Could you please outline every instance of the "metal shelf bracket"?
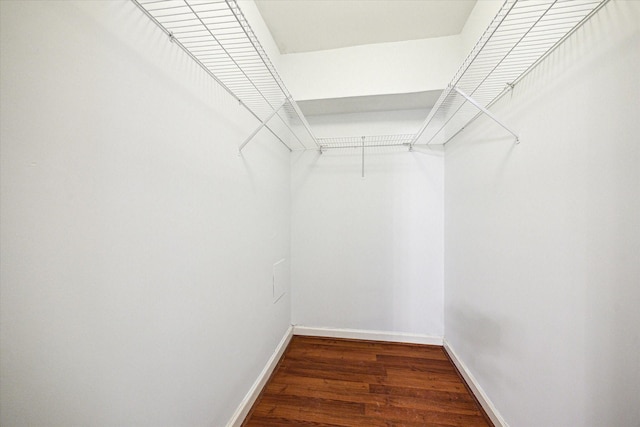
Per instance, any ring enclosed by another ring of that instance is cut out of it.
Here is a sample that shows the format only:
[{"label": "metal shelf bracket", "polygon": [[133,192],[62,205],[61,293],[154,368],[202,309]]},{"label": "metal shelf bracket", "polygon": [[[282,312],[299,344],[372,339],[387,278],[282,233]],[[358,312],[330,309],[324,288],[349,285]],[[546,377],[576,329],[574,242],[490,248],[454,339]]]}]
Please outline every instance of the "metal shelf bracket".
[{"label": "metal shelf bracket", "polygon": [[[289,97],[282,102],[278,108],[274,109],[272,113],[265,119],[261,123],[245,140],[239,147],[239,152],[241,153],[243,149],[257,134],[263,127],[265,127],[269,120],[275,116],[278,112],[278,111],[282,109],[289,99]],[[291,152],[292,151],[287,145],[287,149]]]},{"label": "metal shelf bracket", "polygon": [[515,143],[517,144],[520,142],[517,134],[494,116],[490,111],[480,104],[470,96],[468,95],[456,86],[452,86],[452,89],[460,95],[486,115],[495,122],[510,133],[515,137]]}]

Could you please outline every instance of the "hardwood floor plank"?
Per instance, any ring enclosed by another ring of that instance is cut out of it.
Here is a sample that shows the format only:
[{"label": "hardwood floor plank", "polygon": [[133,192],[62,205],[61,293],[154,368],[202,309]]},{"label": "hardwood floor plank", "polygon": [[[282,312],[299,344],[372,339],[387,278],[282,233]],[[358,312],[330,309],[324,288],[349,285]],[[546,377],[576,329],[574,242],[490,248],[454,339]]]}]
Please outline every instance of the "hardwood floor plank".
[{"label": "hardwood floor plank", "polygon": [[305,370],[323,372],[329,370],[334,372],[338,372],[350,374],[386,375],[385,366],[375,361],[360,361],[330,358],[312,357],[291,357],[287,356],[287,359],[282,368],[289,372],[300,368]]},{"label": "hardwood floor plank", "polygon": [[451,364],[449,360],[443,359],[437,359],[439,360],[402,356],[377,355],[376,361],[387,367],[392,367],[406,369],[414,371],[450,373],[456,373],[455,369]]},{"label": "hardwood floor plank", "polygon": [[338,359],[343,360],[368,361],[376,362],[376,354],[362,351],[360,349],[347,347],[339,348],[335,346],[324,345],[322,346],[293,346],[290,350],[289,357],[294,358],[304,358],[309,357]]},{"label": "hardwood floor plank", "polygon": [[462,393],[467,391],[461,380],[456,380],[455,375],[442,375],[430,373],[418,372],[412,372],[408,373],[405,371],[392,368],[388,368],[386,376],[377,378],[376,382],[369,382],[383,385],[398,386],[431,390]]},{"label": "hardwood floor plank", "polygon": [[250,421],[248,421],[242,426],[251,427],[278,427],[287,426],[310,427],[344,427],[338,424],[332,424],[312,422],[299,421],[286,418],[268,418],[257,416],[253,416]]},{"label": "hardwood floor plank", "polygon": [[447,360],[446,354],[441,346],[404,343],[381,342],[377,341],[356,340],[337,338],[309,337],[295,336],[302,339],[295,344],[318,348],[338,349],[362,351],[370,352],[374,354],[379,354],[438,359]]},{"label": "hardwood floor plank", "polygon": [[368,341],[294,336],[275,370],[244,423],[244,427],[303,426],[330,427],[381,427],[402,426],[407,427],[442,426],[492,426],[441,347]]},{"label": "hardwood floor plank", "polygon": [[366,405],[366,415],[391,421],[398,423],[408,422],[425,426],[434,424],[446,426],[484,427],[488,424],[478,415],[465,415],[437,412],[423,411],[415,409],[401,410],[396,407],[381,407]]},{"label": "hardwood floor plank", "polygon": [[475,399],[467,392],[446,392],[416,388],[400,387],[388,386],[373,384],[369,384],[369,392],[373,394],[388,394],[396,396],[414,397],[422,399],[435,400],[446,402],[452,402],[457,401],[475,404]]},{"label": "hardwood floor plank", "polygon": [[283,372],[276,376],[273,377],[267,386],[272,385],[280,385],[303,386],[313,389],[324,390],[346,393],[355,393],[360,392],[371,393],[370,384],[362,381],[346,381],[334,380],[323,378],[319,378],[303,377],[292,375]]},{"label": "hardwood floor plank", "polygon": [[479,415],[480,413],[472,399],[463,400],[459,399],[448,400],[440,398],[432,399],[426,399],[421,397],[403,396],[384,394],[368,393],[361,390],[353,391],[341,391],[312,388],[303,386],[281,385],[271,385],[267,392],[277,393],[278,396],[316,398],[328,400],[358,403],[381,406],[423,410],[423,411],[444,412],[455,414],[470,415]]}]

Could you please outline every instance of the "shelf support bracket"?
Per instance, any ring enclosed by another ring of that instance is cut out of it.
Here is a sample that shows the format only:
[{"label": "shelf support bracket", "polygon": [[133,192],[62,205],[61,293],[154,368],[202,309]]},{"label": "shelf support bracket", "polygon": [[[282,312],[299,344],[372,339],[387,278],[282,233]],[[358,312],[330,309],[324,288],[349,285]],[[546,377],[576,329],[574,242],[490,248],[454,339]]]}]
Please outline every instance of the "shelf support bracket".
[{"label": "shelf support bracket", "polygon": [[455,91],[473,105],[499,125],[510,133],[515,137],[515,143],[520,143],[519,138],[517,134],[495,117],[491,112],[476,101],[472,97],[468,95],[456,86],[452,86],[452,89]]},{"label": "shelf support bracket", "polygon": [[259,126],[251,133],[239,147],[239,152],[241,153],[243,149],[256,135],[278,112],[287,102],[290,98],[286,98],[280,105],[280,106],[273,111],[267,118],[263,120]]}]

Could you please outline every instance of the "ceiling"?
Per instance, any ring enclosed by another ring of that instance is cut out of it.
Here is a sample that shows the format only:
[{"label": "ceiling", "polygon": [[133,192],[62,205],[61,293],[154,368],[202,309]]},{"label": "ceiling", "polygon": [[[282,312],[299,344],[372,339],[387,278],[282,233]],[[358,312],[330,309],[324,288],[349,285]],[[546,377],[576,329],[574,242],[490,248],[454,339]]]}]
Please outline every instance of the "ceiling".
[{"label": "ceiling", "polygon": [[459,34],[477,0],[256,0],[257,6],[282,54],[332,49],[368,44],[421,39]]}]

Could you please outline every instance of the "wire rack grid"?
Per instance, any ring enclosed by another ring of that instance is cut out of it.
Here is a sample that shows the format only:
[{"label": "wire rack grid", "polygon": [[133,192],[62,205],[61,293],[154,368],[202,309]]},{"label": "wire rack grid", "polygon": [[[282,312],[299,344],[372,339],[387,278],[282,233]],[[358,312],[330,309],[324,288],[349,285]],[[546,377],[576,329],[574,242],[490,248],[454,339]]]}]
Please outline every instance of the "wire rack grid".
[{"label": "wire rack grid", "polygon": [[355,148],[392,147],[409,147],[410,143],[415,135],[413,134],[395,134],[391,135],[354,136],[342,137],[334,137],[318,138],[318,142],[321,150],[336,149]]},{"label": "wire rack grid", "polygon": [[179,46],[247,109],[252,115],[266,126],[283,144],[292,149],[282,136],[273,131],[266,122],[272,117],[277,115],[294,137],[299,145],[294,148],[318,148],[317,142],[304,116],[290,94],[235,0],[131,0]]},{"label": "wire rack grid", "polygon": [[[491,116],[487,109],[507,92],[608,0],[506,0],[498,13],[465,60],[430,112],[423,124],[415,134],[383,135],[361,137],[315,138],[304,116],[284,84],[235,0],[131,0],[169,35],[171,39],[202,67],[285,145],[292,149],[266,122],[277,115],[302,149],[321,149],[360,147],[405,146],[412,147],[416,144],[445,144],[479,115],[478,109]],[[242,146],[260,129],[259,127]]]},{"label": "wire rack grid", "polygon": [[506,0],[500,10],[474,47],[436,103],[420,129],[410,144],[445,144],[479,115],[478,107],[472,104],[462,93],[473,99],[477,104],[488,108],[512,88],[532,69],[592,15],[609,0],[534,0],[530,1]]}]

